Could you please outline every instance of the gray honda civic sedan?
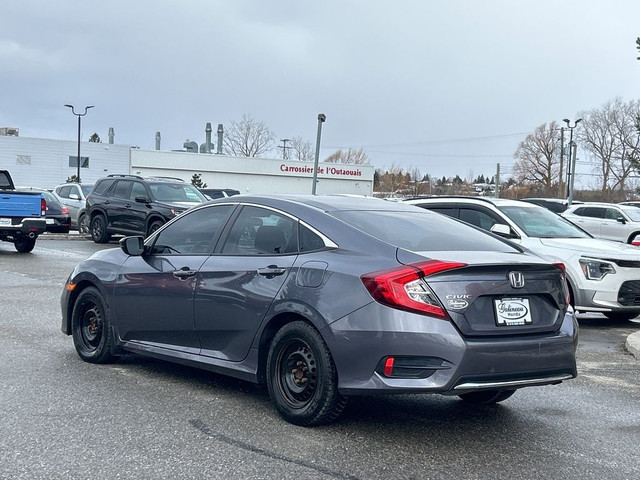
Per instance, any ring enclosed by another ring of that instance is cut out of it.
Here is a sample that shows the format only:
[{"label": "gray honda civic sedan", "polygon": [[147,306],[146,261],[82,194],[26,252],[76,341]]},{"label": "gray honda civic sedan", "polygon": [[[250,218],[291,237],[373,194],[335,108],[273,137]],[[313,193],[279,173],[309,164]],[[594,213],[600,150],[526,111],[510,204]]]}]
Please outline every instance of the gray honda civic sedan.
[{"label": "gray honda civic sedan", "polygon": [[87,362],[103,363],[122,353],[136,353],[190,365],[265,385],[281,417],[299,426],[326,423],[338,418],[350,395],[389,393],[439,393],[482,404],[504,401],[521,387],[555,384],[576,377],[577,322],[570,308],[563,264],[552,264],[514,244],[456,220],[409,205],[375,199],[340,196],[255,196],[241,195],[208,202],[173,219],[149,238],[125,237],[118,248],[99,251],[76,267],[65,284],[61,300],[63,333],[72,336],[78,355]]}]

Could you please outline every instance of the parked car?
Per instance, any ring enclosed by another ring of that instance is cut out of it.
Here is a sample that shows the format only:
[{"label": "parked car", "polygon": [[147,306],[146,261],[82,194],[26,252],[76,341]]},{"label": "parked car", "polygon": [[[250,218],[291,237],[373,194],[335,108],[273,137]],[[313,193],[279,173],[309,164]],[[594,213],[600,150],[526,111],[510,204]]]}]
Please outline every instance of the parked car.
[{"label": "parked car", "polygon": [[200,192],[210,199],[224,198],[240,194],[240,191],[235,189],[223,189],[203,188],[199,188]]},{"label": "parked car", "polygon": [[561,214],[562,216],[572,221],[593,235],[594,237],[607,239],[631,244],[640,232],[640,209],[634,206],[617,204],[589,202],[581,205],[572,206]]},{"label": "parked car", "polygon": [[133,235],[137,234],[147,236],[151,234],[175,216],[198,204],[207,201],[197,188],[179,179],[164,177],[151,177],[145,178],[134,175],[110,175],[97,181],[86,202],[86,214],[89,220],[91,237],[97,243],[107,243],[113,234]]},{"label": "parked car", "polygon": [[[554,212],[559,214],[565,211],[568,207],[568,202],[566,199],[544,198],[524,198],[520,200],[527,202],[535,204],[546,208]],[[584,203],[579,201],[572,201],[572,205]]]},{"label": "parked car", "polygon": [[12,243],[19,253],[28,253],[33,250],[38,236],[46,231],[46,223],[44,217],[46,213],[46,200],[40,192],[31,192],[17,191],[9,171],[0,169],[0,241]]},{"label": "parked car", "polygon": [[571,310],[562,263],[551,263],[511,243],[463,223],[404,204],[373,199],[338,196],[239,196],[211,201],[178,216],[145,240],[141,235],[120,239],[121,249],[101,250],[75,268],[62,290],[62,332],[72,336],[78,355],[87,362],[101,363],[124,351],[184,363],[266,385],[279,414],[294,424],[310,425],[332,421],[342,412],[348,395],[387,393],[435,393],[457,396],[469,402],[486,404],[503,401],[521,387],[552,384],[576,377],[577,324]]},{"label": "parked car", "polygon": [[601,312],[610,319],[621,320],[635,318],[640,312],[640,253],[636,247],[594,237],[566,219],[542,207],[525,202],[504,199],[469,197],[437,197],[409,201],[408,203],[462,220],[502,236],[554,261],[563,261],[566,265],[572,305],[580,312]]},{"label": "parked car", "polygon": [[60,203],[54,195],[49,191],[45,189],[33,187],[17,187],[18,191],[38,192],[43,196],[46,202],[45,218],[46,224],[46,231],[53,233],[67,233],[70,231],[71,223],[71,219],[68,208]]},{"label": "parked car", "polygon": [[[85,210],[86,198],[93,188],[93,184],[77,183],[66,183],[56,186],[53,190],[53,194],[57,197],[58,201],[68,208],[71,218],[71,224],[73,229],[81,230],[79,226],[84,222],[81,213]],[[84,233],[88,232],[80,232]]]}]

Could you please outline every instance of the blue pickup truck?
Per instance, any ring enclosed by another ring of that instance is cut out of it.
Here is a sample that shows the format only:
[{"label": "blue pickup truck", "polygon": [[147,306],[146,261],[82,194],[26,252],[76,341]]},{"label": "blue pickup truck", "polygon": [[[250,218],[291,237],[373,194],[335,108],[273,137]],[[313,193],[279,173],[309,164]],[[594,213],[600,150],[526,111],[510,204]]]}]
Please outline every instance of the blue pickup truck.
[{"label": "blue pickup truck", "polygon": [[37,237],[46,230],[46,202],[41,193],[33,192],[16,191],[11,177],[8,171],[0,169],[0,241],[12,242],[19,253],[27,253],[32,251],[35,245]]}]

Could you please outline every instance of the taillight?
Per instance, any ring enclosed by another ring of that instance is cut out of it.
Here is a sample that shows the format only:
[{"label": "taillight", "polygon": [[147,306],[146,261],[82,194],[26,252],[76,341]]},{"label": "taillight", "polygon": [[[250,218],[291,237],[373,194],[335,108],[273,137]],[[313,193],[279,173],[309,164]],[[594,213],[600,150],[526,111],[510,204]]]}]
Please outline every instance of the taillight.
[{"label": "taillight", "polygon": [[46,216],[46,212],[47,206],[46,201],[44,197],[41,197],[41,216]]},{"label": "taillight", "polygon": [[427,276],[466,266],[464,263],[448,262],[433,260],[370,273],[361,276],[362,282],[374,299],[378,302],[393,308],[417,313],[426,314],[442,318],[447,318],[446,311],[424,279]]},{"label": "taillight", "polygon": [[561,275],[563,283],[563,286],[565,294],[565,305],[569,305],[570,303],[570,294],[568,284],[566,277],[566,268],[565,264],[561,262],[556,262],[558,263],[554,263],[554,266],[561,270]]},{"label": "taillight", "polygon": [[63,206],[61,210],[61,213],[64,214],[68,214],[69,212],[68,208],[65,206]]}]

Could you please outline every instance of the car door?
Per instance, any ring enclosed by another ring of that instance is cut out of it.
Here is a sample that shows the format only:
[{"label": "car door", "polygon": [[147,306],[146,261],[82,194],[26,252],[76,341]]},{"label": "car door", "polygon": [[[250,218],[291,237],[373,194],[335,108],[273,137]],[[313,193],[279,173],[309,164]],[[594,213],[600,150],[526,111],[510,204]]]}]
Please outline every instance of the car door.
[{"label": "car door", "polygon": [[117,180],[116,185],[110,189],[108,197],[103,204],[103,206],[107,214],[107,227],[119,230],[122,228],[125,208],[125,204],[129,202],[129,197],[133,182],[129,180]]},{"label": "car door", "polygon": [[[141,234],[146,234],[146,219],[151,209],[149,204],[150,197],[145,186],[142,182],[134,181],[130,191],[128,201],[124,201],[123,208],[122,221],[121,228],[124,230]],[[141,200],[144,198],[148,201],[136,201]]]},{"label": "car door", "polygon": [[157,347],[177,349],[194,354],[200,353],[200,345],[194,324],[194,294],[199,280],[198,271],[210,254],[233,208],[229,205],[220,205],[196,210],[185,215],[159,232],[144,255],[128,257],[122,266],[117,279],[112,302],[115,320],[120,335],[124,341],[142,342]]},{"label": "car door", "polygon": [[297,221],[288,216],[270,209],[254,206],[244,206],[235,219],[219,251],[207,259],[200,270],[195,303],[195,322],[202,348],[202,355],[233,361],[240,361],[246,357],[259,327],[276,296],[285,283],[297,256]]},{"label": "car door", "polygon": [[80,186],[76,185],[72,185],[69,190],[68,197],[64,203],[68,207],[70,215],[74,224],[76,224],[78,217],[79,212],[85,205],[84,197],[81,191]]},{"label": "car door", "polygon": [[[616,208],[612,207],[606,207],[604,217],[601,222],[600,236],[603,238],[618,241],[626,242],[628,236],[630,232],[629,229],[629,218],[622,212]],[[619,221],[621,217],[624,221]]]},{"label": "car door", "polygon": [[568,217],[571,221],[575,223],[591,234],[596,237],[601,237],[601,231],[602,223],[605,213],[605,208],[589,206],[591,207],[581,207],[575,210],[572,216]]}]

